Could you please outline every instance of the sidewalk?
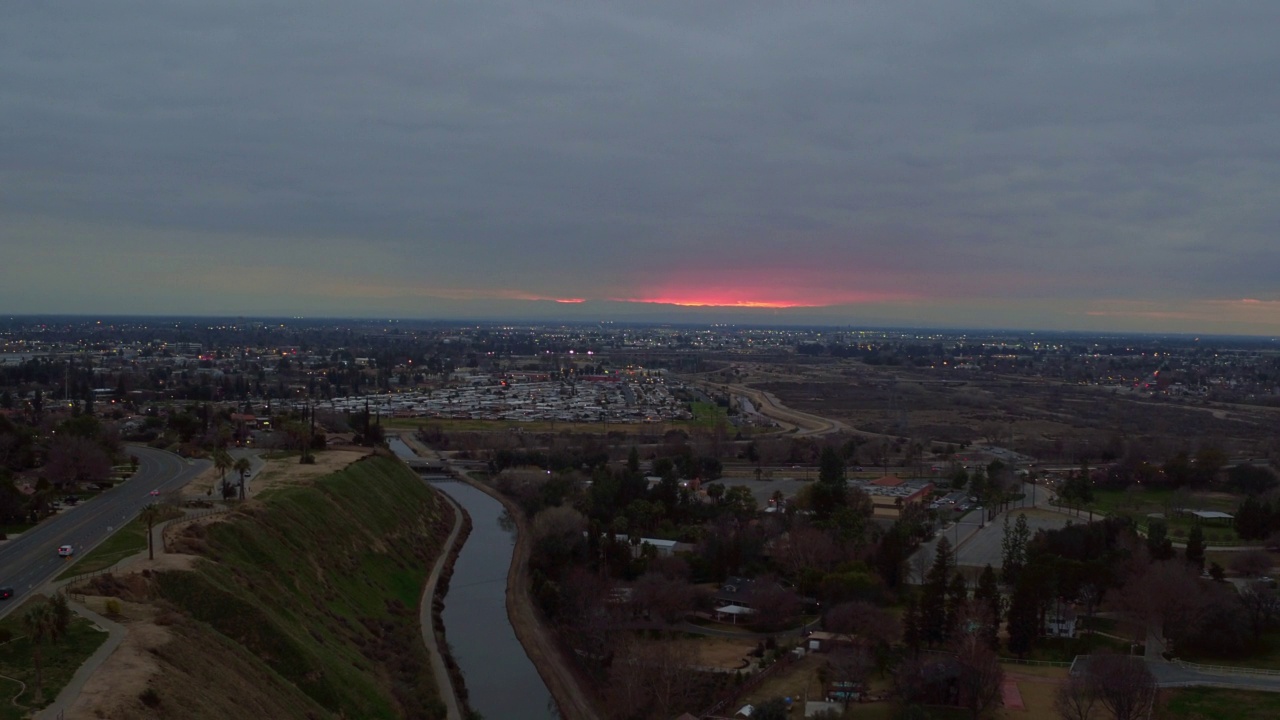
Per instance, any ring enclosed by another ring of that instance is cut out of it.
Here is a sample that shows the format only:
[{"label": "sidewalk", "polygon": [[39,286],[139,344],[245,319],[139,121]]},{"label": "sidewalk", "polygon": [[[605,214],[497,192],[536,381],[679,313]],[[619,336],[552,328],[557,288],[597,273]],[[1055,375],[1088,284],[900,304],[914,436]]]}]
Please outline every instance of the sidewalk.
[{"label": "sidewalk", "polygon": [[[73,612],[87,619],[96,626],[109,634],[108,638],[79,668],[68,683],[59,693],[54,702],[33,716],[37,720],[63,720],[59,713],[65,713],[76,701],[87,682],[124,641],[127,631],[123,625],[112,621],[74,600],[72,594],[67,594],[68,605]],[[152,546],[161,554],[165,553],[163,535],[165,528],[172,523],[189,519],[185,516],[160,523],[152,527]],[[99,572],[120,572],[148,559],[148,551],[144,549],[136,554],[121,560],[114,565]],[[51,580],[36,591],[50,594],[60,592],[81,576],[74,576],[66,580]]]},{"label": "sidewalk", "polygon": [[108,639],[79,668],[68,683],[59,693],[55,701],[34,715],[35,720],[61,720],[60,714],[65,712],[78,698],[86,683],[106,660],[113,654],[123,641],[127,630],[121,625],[109,620],[78,603],[70,602],[69,606],[77,614],[89,620],[99,628],[109,633]]}]

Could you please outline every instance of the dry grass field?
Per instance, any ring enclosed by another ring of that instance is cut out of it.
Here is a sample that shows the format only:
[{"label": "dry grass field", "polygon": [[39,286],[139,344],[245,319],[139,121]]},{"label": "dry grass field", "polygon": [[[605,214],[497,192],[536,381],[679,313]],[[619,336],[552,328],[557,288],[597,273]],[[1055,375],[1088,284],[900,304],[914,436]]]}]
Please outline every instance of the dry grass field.
[{"label": "dry grass field", "polygon": [[1101,448],[1113,437],[1147,438],[1161,448],[1187,441],[1194,447],[1203,438],[1221,439],[1244,454],[1258,454],[1270,448],[1278,415],[1273,408],[1161,399],[1099,386],[1072,385],[1032,378],[974,374],[944,373],[926,368],[871,367],[854,360],[831,359],[794,365],[736,364],[737,375],[708,376],[710,382],[731,377],[734,383],[769,392],[790,408],[830,418],[865,432],[953,443],[996,441],[1048,461],[1063,459],[1079,443]]}]

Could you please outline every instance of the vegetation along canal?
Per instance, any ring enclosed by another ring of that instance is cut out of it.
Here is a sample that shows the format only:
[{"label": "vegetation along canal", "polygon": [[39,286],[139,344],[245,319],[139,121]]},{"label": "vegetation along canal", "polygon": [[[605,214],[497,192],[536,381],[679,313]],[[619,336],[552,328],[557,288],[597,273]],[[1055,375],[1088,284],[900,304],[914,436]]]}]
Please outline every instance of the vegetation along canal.
[{"label": "vegetation along canal", "polygon": [[[463,671],[471,706],[487,720],[555,718],[550,694],[515,634],[506,611],[506,580],[514,549],[514,526],[504,520],[504,509],[501,504],[481,491],[463,482],[445,481],[432,484],[439,490],[448,494],[471,516],[473,528],[456,560],[443,613],[446,637],[456,661]],[[412,450],[398,439],[391,438],[388,445],[399,455],[407,459],[415,457]]]}]

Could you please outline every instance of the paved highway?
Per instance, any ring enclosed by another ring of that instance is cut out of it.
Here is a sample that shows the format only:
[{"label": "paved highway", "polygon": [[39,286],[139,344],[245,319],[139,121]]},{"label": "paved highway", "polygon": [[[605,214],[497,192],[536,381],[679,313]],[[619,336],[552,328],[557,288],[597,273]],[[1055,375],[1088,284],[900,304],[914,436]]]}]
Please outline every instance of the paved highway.
[{"label": "paved highway", "polygon": [[149,494],[155,489],[163,493],[179,489],[211,464],[207,461],[188,461],[174,454],[141,446],[129,446],[127,452],[139,458],[138,471],[128,480],[84,502],[64,510],[17,537],[0,545],[0,586],[14,587],[14,597],[0,604],[0,618],[21,604],[22,600],[58,574],[73,560],[59,557],[56,549],[63,544],[73,544],[76,556],[86,553],[134,517],[143,506],[157,499]]}]

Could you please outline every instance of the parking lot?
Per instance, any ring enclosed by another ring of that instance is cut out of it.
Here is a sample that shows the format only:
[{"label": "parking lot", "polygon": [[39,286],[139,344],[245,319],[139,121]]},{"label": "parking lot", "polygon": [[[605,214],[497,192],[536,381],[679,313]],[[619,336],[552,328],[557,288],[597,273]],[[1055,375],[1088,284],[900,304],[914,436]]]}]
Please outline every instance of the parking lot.
[{"label": "parking lot", "polygon": [[[988,564],[999,570],[1002,563],[1002,552],[1003,526],[1005,514],[998,516],[970,535],[968,540],[963,541],[957,554],[957,565],[980,568]],[[1082,519],[1046,510],[1029,508],[1025,509],[1014,508],[1007,512],[1011,527],[1020,514],[1025,514],[1032,537],[1039,529],[1060,529],[1070,522],[1081,523]]]},{"label": "parking lot", "polygon": [[728,487],[743,486],[750,490],[760,509],[769,508],[769,501],[775,492],[781,491],[785,498],[790,499],[803,487],[813,483],[801,477],[781,477],[769,480],[757,480],[753,478],[737,477],[724,477],[717,481]]}]

